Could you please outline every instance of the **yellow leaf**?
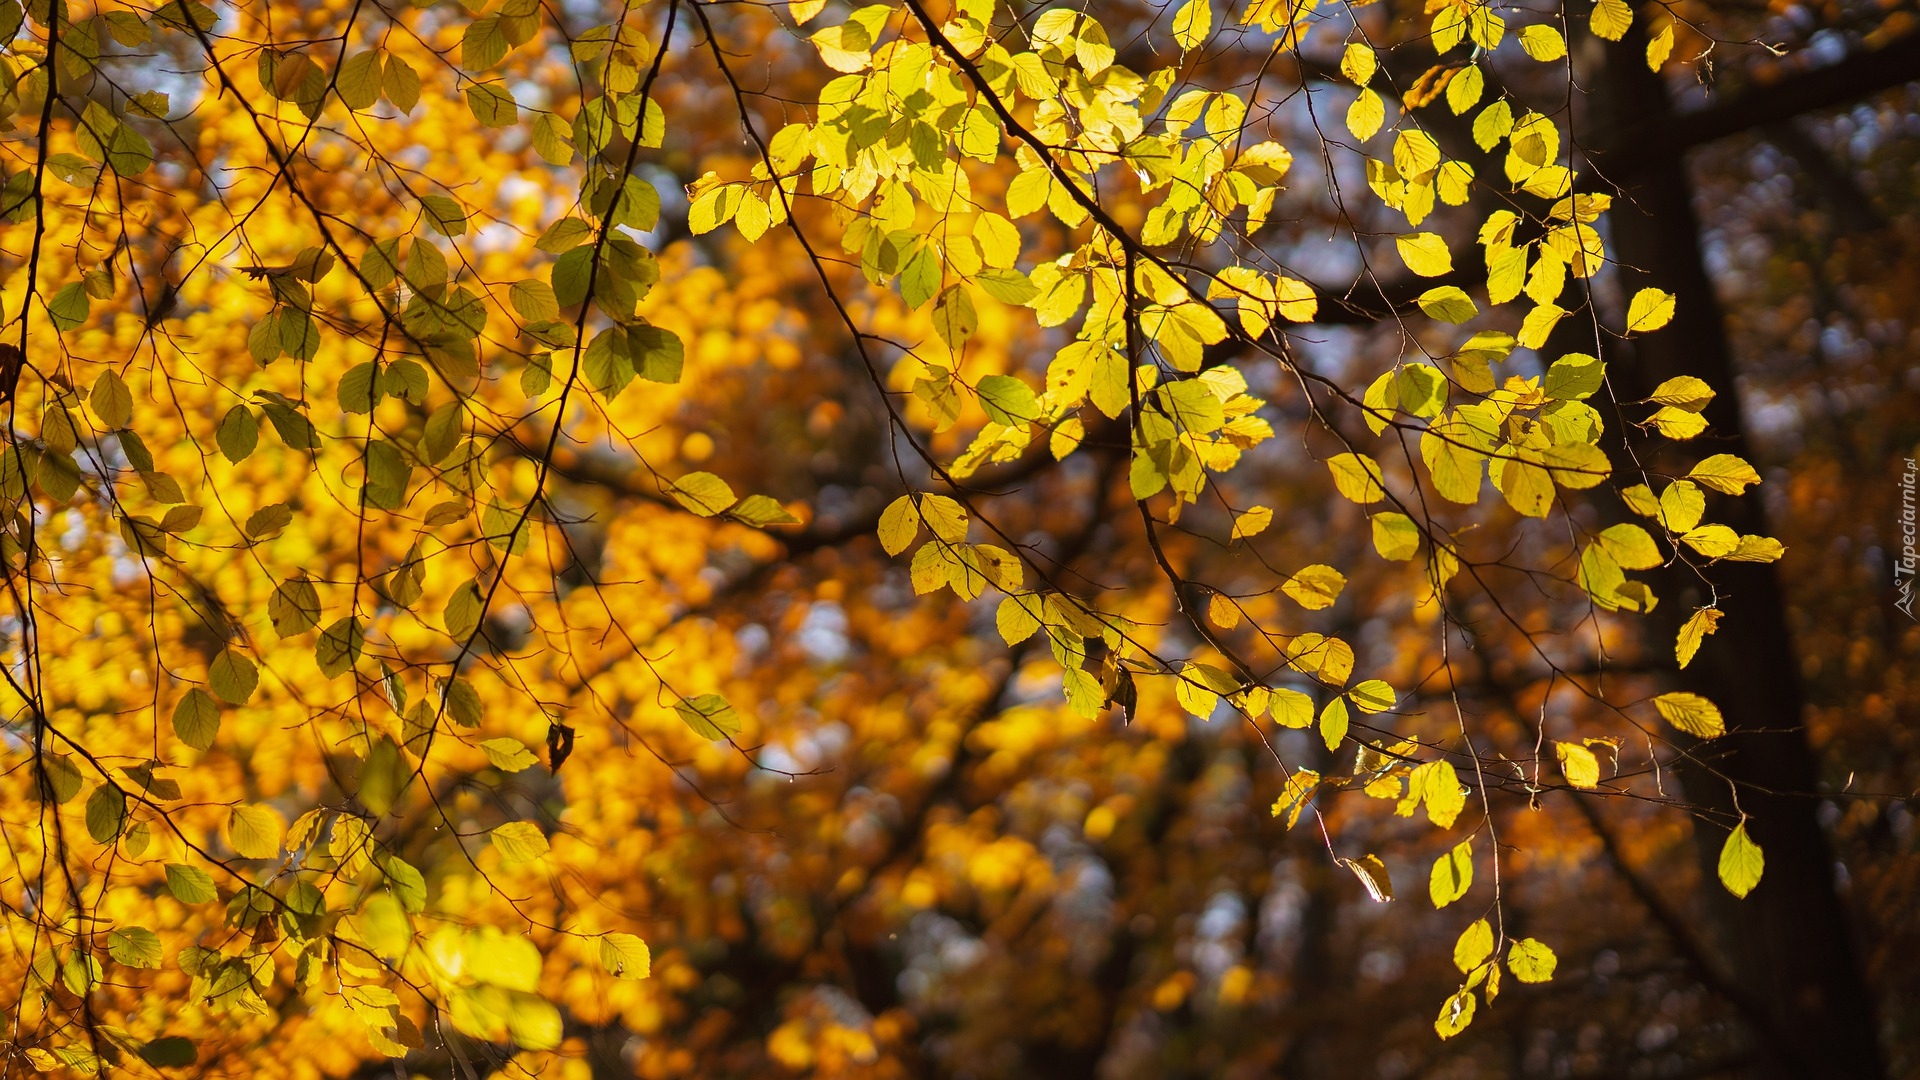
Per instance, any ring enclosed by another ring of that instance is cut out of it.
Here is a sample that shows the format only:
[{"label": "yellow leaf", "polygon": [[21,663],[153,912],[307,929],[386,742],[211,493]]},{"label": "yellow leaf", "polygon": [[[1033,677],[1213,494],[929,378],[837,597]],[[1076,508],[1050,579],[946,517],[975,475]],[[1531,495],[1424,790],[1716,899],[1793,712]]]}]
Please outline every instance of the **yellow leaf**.
[{"label": "yellow leaf", "polygon": [[1333,568],[1322,564],[1314,564],[1299,571],[1282,584],[1282,590],[1303,607],[1309,610],[1323,610],[1336,602],[1346,583],[1345,576]]},{"label": "yellow leaf", "polygon": [[1240,610],[1231,598],[1221,593],[1216,592],[1210,597],[1207,610],[1207,619],[1220,629],[1231,629],[1238,625],[1241,620]]},{"label": "yellow leaf", "polygon": [[523,821],[513,821],[494,828],[490,835],[493,845],[500,851],[503,863],[510,866],[533,862],[545,856],[550,849],[547,838],[537,825]]},{"label": "yellow leaf", "polygon": [[1337,751],[1347,732],[1349,725],[1349,710],[1344,698],[1336,697],[1330,700],[1322,711],[1319,726],[1324,741],[1329,751]]},{"label": "yellow leaf", "polygon": [[1716,454],[1703,460],[1691,469],[1687,478],[1721,493],[1736,495],[1742,494],[1747,486],[1760,483],[1761,478],[1749,463],[1734,454]]},{"label": "yellow leaf", "polygon": [[1271,524],[1273,513],[1270,507],[1254,506],[1245,511],[1236,513],[1231,538],[1235,540],[1255,536],[1262,532]]},{"label": "yellow leaf", "polygon": [[797,24],[804,24],[820,13],[826,5],[827,0],[790,0],[788,6],[789,14]]},{"label": "yellow leaf", "polygon": [[604,935],[601,939],[600,960],[603,967],[617,978],[638,980],[650,977],[650,950],[646,943],[636,935],[615,932]]},{"label": "yellow leaf", "polygon": [[1568,313],[1553,303],[1542,303],[1533,308],[1524,319],[1521,330],[1516,337],[1517,344],[1527,348],[1538,349],[1544,346],[1549,335],[1560,320]]},{"label": "yellow leaf", "polygon": [[1718,707],[1700,695],[1688,692],[1671,692],[1657,696],[1653,702],[1659,714],[1677,729],[1703,739],[1715,738],[1725,734],[1724,720]]},{"label": "yellow leaf", "polygon": [[1313,721],[1313,707],[1311,698],[1307,694],[1288,688],[1275,688],[1269,707],[1270,715],[1283,727],[1294,729],[1304,729],[1311,726]]},{"label": "yellow leaf", "polygon": [[1295,769],[1288,778],[1285,789],[1272,806],[1272,816],[1277,818],[1285,815],[1287,828],[1292,828],[1308,805],[1320,781],[1320,774],[1310,769]]},{"label": "yellow leaf", "polygon": [[1329,458],[1327,464],[1340,494],[1349,500],[1362,505],[1379,501],[1385,497],[1382,471],[1377,462],[1367,455],[1354,453],[1343,453]]},{"label": "yellow leaf", "polygon": [[1634,296],[1629,305],[1627,320],[1628,333],[1641,333],[1654,331],[1666,325],[1675,316],[1676,296],[1656,288],[1641,288]]},{"label": "yellow leaf", "polygon": [[1747,833],[1743,819],[1730,834],[1723,846],[1718,862],[1718,876],[1724,887],[1735,896],[1744,899],[1761,880],[1764,870],[1764,853]]},{"label": "yellow leaf", "polygon": [[1705,637],[1715,632],[1719,621],[1725,612],[1712,608],[1700,608],[1693,613],[1678,633],[1675,652],[1678,665],[1683,671],[1695,656]]},{"label": "yellow leaf", "polygon": [[1463,974],[1470,973],[1481,965],[1493,954],[1495,941],[1490,924],[1483,918],[1475,921],[1457,938],[1453,951],[1453,959],[1456,966]]},{"label": "yellow leaf", "polygon": [[1378,94],[1370,89],[1363,89],[1347,110],[1346,125],[1355,139],[1364,142],[1378,132],[1384,123],[1385,115],[1384,103]]},{"label": "yellow leaf", "polygon": [[1740,536],[1725,525],[1712,524],[1697,527],[1683,534],[1680,539],[1700,554],[1709,558],[1719,558],[1733,553],[1740,545]]},{"label": "yellow leaf", "polygon": [[1565,40],[1557,29],[1545,24],[1535,24],[1524,28],[1519,35],[1523,49],[1533,59],[1540,62],[1549,62],[1567,55]]},{"label": "yellow leaf", "polygon": [[1194,50],[1204,43],[1212,28],[1213,16],[1209,0],[1188,0],[1174,16],[1172,27],[1176,42],[1183,52]]},{"label": "yellow leaf", "polygon": [[1396,247],[1402,260],[1413,273],[1424,277],[1436,277],[1452,272],[1451,254],[1444,239],[1434,233],[1415,233],[1396,237]]},{"label": "yellow leaf", "polygon": [[1506,963],[1516,978],[1528,983],[1542,983],[1550,980],[1557,966],[1557,957],[1548,945],[1531,938],[1524,938],[1511,942]]},{"label": "yellow leaf", "polygon": [[276,810],[266,806],[241,804],[231,808],[228,823],[228,840],[230,845],[241,857],[251,859],[269,859],[277,857],[281,851],[281,843],[285,833],[285,823]]},{"label": "yellow leaf", "polygon": [[1599,0],[1591,14],[1590,27],[1595,35],[1610,41],[1619,41],[1631,24],[1634,12],[1625,0]]},{"label": "yellow leaf", "polygon": [[1025,640],[1038,630],[1041,623],[1034,610],[1038,605],[1037,597],[1008,596],[1003,599],[996,610],[996,627],[1007,644],[1012,645]]},{"label": "yellow leaf", "polygon": [[1384,558],[1396,561],[1410,560],[1418,551],[1421,537],[1416,523],[1407,515],[1392,511],[1384,511],[1372,516],[1372,537],[1377,551]]},{"label": "yellow leaf", "polygon": [[964,507],[954,499],[940,495],[926,495],[921,498],[918,509],[921,517],[936,536],[950,545],[965,542],[970,518]]},{"label": "yellow leaf", "polygon": [[1360,42],[1353,42],[1346,46],[1340,62],[1340,69],[1343,75],[1357,85],[1364,87],[1371,79],[1377,68],[1376,52],[1367,44]]},{"label": "yellow leaf", "polygon": [[1660,496],[1658,514],[1661,525],[1671,533],[1683,534],[1693,529],[1698,523],[1704,511],[1705,503],[1704,495],[1694,483],[1682,480],[1670,484]]},{"label": "yellow leaf", "polygon": [[919,533],[920,515],[910,494],[897,497],[883,512],[878,522],[878,535],[884,550],[891,556],[897,556],[906,550]]},{"label": "yellow leaf", "polygon": [[1651,71],[1658,72],[1670,55],[1674,40],[1672,23],[1669,24],[1656,33],[1648,43],[1646,53],[1646,61]]},{"label": "yellow leaf", "polygon": [[1350,869],[1362,883],[1371,898],[1377,902],[1390,902],[1394,897],[1389,873],[1383,861],[1377,855],[1369,854],[1359,859],[1340,859],[1341,864]]},{"label": "yellow leaf", "polygon": [[1665,561],[1653,539],[1644,528],[1632,523],[1621,523],[1610,527],[1598,534],[1597,541],[1621,568],[1629,570],[1649,569],[1660,565]]},{"label": "yellow leaf", "polygon": [[1437,1034],[1443,1039],[1448,1039],[1462,1031],[1471,1023],[1476,1009],[1476,997],[1471,989],[1462,989],[1446,1001],[1434,1025]]},{"label": "yellow leaf", "polygon": [[1425,805],[1430,819],[1439,828],[1451,828],[1465,806],[1466,797],[1454,766],[1447,761],[1435,761],[1416,767],[1410,777],[1410,796]]},{"label": "yellow leaf", "polygon": [[508,737],[500,737],[481,741],[480,746],[492,765],[504,772],[519,772],[536,765],[539,759],[518,740]]},{"label": "yellow leaf", "polygon": [[1460,899],[1470,888],[1473,878],[1471,839],[1458,844],[1435,861],[1430,876],[1430,897],[1435,908],[1440,909]]},{"label": "yellow leaf", "polygon": [[1597,757],[1583,745],[1555,741],[1554,747],[1561,771],[1572,785],[1579,788],[1592,788],[1598,785],[1600,777],[1599,763]]},{"label": "yellow leaf", "polygon": [[1368,714],[1377,714],[1393,708],[1398,697],[1389,684],[1383,680],[1371,679],[1357,684],[1348,691],[1348,695],[1361,711]]},{"label": "yellow leaf", "polygon": [[730,486],[723,480],[711,473],[705,472],[696,472],[685,475],[670,485],[669,494],[684,507],[702,517],[712,517],[725,511],[734,504],[736,498]]},{"label": "yellow leaf", "polygon": [[1725,561],[1738,562],[1773,562],[1783,557],[1786,548],[1776,539],[1749,534],[1741,536],[1739,544],[1735,551],[1723,557]]},{"label": "yellow leaf", "polygon": [[1448,82],[1445,93],[1449,108],[1457,116],[1463,114],[1479,102],[1484,92],[1484,75],[1476,63],[1460,71]]},{"label": "yellow leaf", "polygon": [[1453,324],[1463,323],[1473,318],[1478,312],[1476,305],[1465,291],[1455,286],[1439,286],[1424,293],[1416,300],[1419,306],[1428,316]]}]

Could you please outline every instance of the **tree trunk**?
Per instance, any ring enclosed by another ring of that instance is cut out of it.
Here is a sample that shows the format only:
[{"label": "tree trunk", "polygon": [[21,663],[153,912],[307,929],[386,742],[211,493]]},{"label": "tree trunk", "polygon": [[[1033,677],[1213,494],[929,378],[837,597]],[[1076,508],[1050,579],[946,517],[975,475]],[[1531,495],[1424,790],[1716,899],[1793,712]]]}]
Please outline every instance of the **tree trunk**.
[{"label": "tree trunk", "polygon": [[[1687,670],[1675,674],[1674,683],[1718,703],[1727,721],[1727,736],[1693,747],[1699,759],[1679,770],[1690,801],[1731,813],[1735,791],[1750,833],[1766,853],[1764,879],[1744,901],[1711,886],[1734,976],[1760,1001],[1789,1056],[1763,1053],[1755,1074],[1769,1078],[1871,1080],[1884,1076],[1871,999],[1855,955],[1844,906],[1834,887],[1835,861],[1815,816],[1817,770],[1804,721],[1798,661],[1787,623],[1782,588],[1774,565],[1722,563],[1711,570],[1725,616]],[[1623,345],[1608,370],[1620,400],[1644,399],[1661,380],[1684,374],[1704,379],[1718,394],[1705,413],[1710,431],[1686,449],[1695,457],[1723,451],[1749,457],[1721,310],[1700,253],[1700,233],[1684,159],[1656,139],[1620,145],[1594,157],[1601,176],[1625,186],[1610,212],[1612,253],[1622,265],[1625,295],[1650,284],[1677,296],[1677,313],[1669,327]],[[1626,39],[1606,50],[1604,74],[1594,82],[1595,131],[1658,131],[1676,120],[1662,80],[1645,65],[1645,41],[1638,22]],[[1657,650],[1668,649],[1680,622],[1709,600],[1698,583],[1673,573],[1653,583],[1663,602],[1647,624]],[[1709,517],[1743,533],[1769,534],[1759,493],[1736,498],[1710,497]],[[1725,830],[1704,822],[1694,831],[1707,882],[1712,883]]]}]

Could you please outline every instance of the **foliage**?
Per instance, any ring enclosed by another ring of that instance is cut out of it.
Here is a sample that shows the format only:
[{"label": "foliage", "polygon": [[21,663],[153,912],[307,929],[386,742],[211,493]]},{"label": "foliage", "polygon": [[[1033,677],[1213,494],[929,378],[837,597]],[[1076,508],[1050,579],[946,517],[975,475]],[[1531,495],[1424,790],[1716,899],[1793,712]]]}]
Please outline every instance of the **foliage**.
[{"label": "foliage", "polygon": [[[1606,672],[1612,642],[1658,605],[1650,570],[1704,594],[1669,649],[1684,668],[1720,621],[1713,564],[1779,560],[1782,545],[1714,521],[1761,477],[1735,454],[1688,454],[1715,388],[1686,375],[1617,402],[1605,358],[1675,318],[1675,299],[1609,258],[1606,185],[1576,156],[1569,109],[1547,107],[1586,37],[1613,41],[1652,18],[1647,63],[1671,63],[1679,19],[1607,0],[1577,17],[1447,2],[1373,21],[1357,4],[1016,11],[990,0],[746,7],[654,0],[576,27],[577,4],[57,4],[8,1],[6,215],[19,264],[0,292],[17,332],[0,492],[7,500],[6,969],[20,986],[18,1048],[36,1068],[181,1067],[344,1074],[368,1059],[488,1043],[526,1071],[606,1028],[657,1033],[713,988],[696,949],[650,950],[661,921],[726,937],[750,921],[807,977],[814,923],[855,904],[1000,913],[1053,882],[1036,845],[978,815],[940,820],[914,857],[841,823],[802,748],[852,724],[877,790],[905,789],[976,754],[1000,771],[1115,717],[1135,725],[1075,811],[1089,840],[1157,829],[1122,781],[1163,771],[1190,723],[1236,721],[1265,757],[1246,802],[1318,833],[1327,860],[1380,903],[1430,865],[1429,905],[1451,918],[1453,981],[1428,987],[1439,1038],[1556,971],[1555,948],[1508,925],[1496,793],[1649,794],[1648,772],[1728,730],[1712,700]],[[1536,660],[1552,674],[1519,754],[1462,708],[1452,649],[1466,644]],[[871,1062],[895,1033],[843,1023],[821,995],[788,999],[765,1053],[792,1068]],[[702,843],[734,801],[788,798],[821,829],[796,851]],[[887,446],[865,506],[830,482],[797,499],[801,447]],[[1275,234],[1337,226],[1381,304],[1323,285]],[[1312,328],[1365,315],[1398,329],[1388,364],[1330,364]],[[749,853],[787,859],[832,905],[809,913],[780,892],[729,900]],[[1419,862],[1353,846],[1341,819],[1423,822]],[[1761,885],[1764,855],[1736,818],[1718,874],[1738,897]],[[752,603],[769,582],[814,601],[786,606],[776,648]],[[1312,555],[1289,520],[1307,513],[1338,524]],[[1317,96],[1262,79],[1283,60],[1322,83]],[[832,673],[853,619],[867,670]],[[1303,447],[1312,471],[1272,464],[1286,441]]]}]

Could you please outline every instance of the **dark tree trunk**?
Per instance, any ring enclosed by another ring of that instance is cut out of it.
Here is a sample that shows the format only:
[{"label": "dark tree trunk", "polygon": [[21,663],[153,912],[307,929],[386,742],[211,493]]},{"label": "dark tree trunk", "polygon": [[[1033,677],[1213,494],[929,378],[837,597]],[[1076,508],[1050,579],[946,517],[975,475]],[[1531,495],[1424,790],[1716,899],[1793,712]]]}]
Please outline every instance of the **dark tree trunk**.
[{"label": "dark tree trunk", "polygon": [[[1803,717],[1803,695],[1780,582],[1774,565],[1722,563],[1711,570],[1725,616],[1688,669],[1673,676],[1678,687],[1700,693],[1719,705],[1730,729],[1724,738],[1694,747],[1699,759],[1681,769],[1687,797],[1696,804],[1731,813],[1734,787],[1750,833],[1766,852],[1764,880],[1744,901],[1712,888],[1733,976],[1764,1010],[1776,1036],[1755,1073],[1770,1078],[1868,1080],[1884,1076],[1872,1003],[1857,961],[1843,903],[1834,888],[1835,861],[1815,816],[1817,772]],[[1612,252],[1621,264],[1626,295],[1649,284],[1675,294],[1678,308],[1671,326],[1618,348],[1609,370],[1614,392],[1623,401],[1645,398],[1661,380],[1685,374],[1704,379],[1719,394],[1705,412],[1710,431],[1685,449],[1694,457],[1728,451],[1749,458],[1723,317],[1700,253],[1700,232],[1684,158],[1653,139],[1628,141],[1594,157],[1600,175],[1625,187],[1610,213]],[[1606,71],[1594,83],[1595,131],[1657,133],[1676,121],[1663,82],[1646,67],[1639,24],[1605,55]],[[1710,600],[1699,584],[1676,573],[1654,583],[1662,603],[1647,627],[1667,650],[1681,621]],[[1743,533],[1769,534],[1758,489],[1738,499],[1710,495],[1708,517]],[[1695,830],[1707,882],[1712,882],[1725,829],[1705,823]],[[1631,418],[1641,418],[1651,408],[1629,408]]]}]

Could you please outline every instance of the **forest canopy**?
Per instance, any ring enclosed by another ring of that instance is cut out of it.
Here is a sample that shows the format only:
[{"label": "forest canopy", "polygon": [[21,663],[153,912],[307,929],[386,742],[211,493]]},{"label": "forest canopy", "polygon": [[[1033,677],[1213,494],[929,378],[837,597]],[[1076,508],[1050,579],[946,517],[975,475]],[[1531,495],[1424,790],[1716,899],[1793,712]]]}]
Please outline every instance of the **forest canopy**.
[{"label": "forest canopy", "polygon": [[[0,0],[0,395],[4,395],[0,915],[7,1074],[747,1076],[1524,1075],[1883,1076],[1914,1067],[1876,1016],[1824,807],[1868,826],[1913,786],[1897,750],[1837,805],[1816,664],[1781,581],[1801,541],[1769,526],[1816,467],[1751,438],[1748,326],[1717,281],[1687,154],[1759,133],[1856,188],[1915,130],[1910,99],[1842,165],[1806,117],[1900,87],[1920,72],[1910,11],[1703,3],[1255,0],[1155,3],[241,0]],[[1916,240],[1900,191],[1873,190],[1885,246]],[[1870,460],[1913,454],[1914,409]],[[1887,623],[1888,654],[1917,647],[1911,626]],[[1649,1041],[1639,999],[1677,1033]],[[1867,715],[1913,708],[1896,686]],[[1618,1011],[1622,1037],[1582,1034]]]}]

